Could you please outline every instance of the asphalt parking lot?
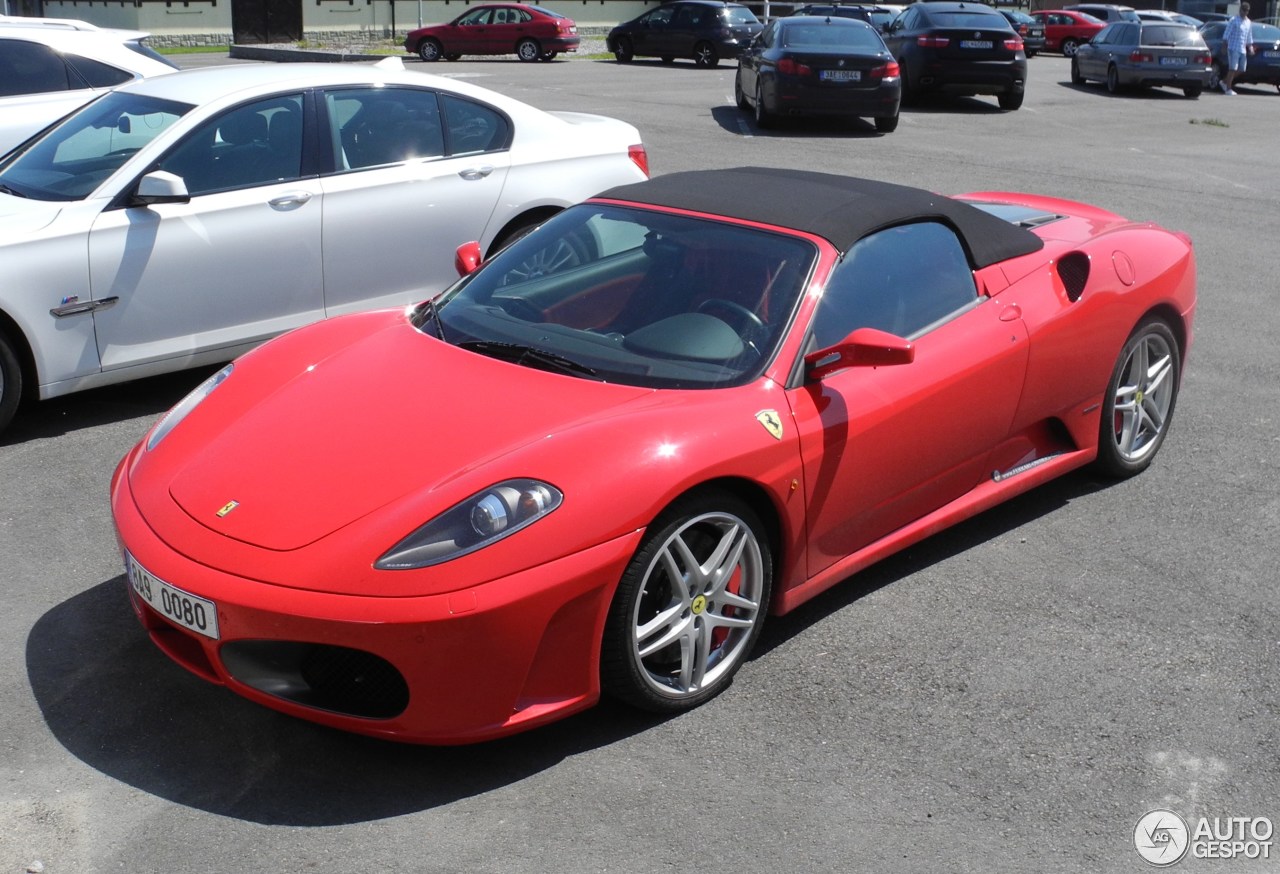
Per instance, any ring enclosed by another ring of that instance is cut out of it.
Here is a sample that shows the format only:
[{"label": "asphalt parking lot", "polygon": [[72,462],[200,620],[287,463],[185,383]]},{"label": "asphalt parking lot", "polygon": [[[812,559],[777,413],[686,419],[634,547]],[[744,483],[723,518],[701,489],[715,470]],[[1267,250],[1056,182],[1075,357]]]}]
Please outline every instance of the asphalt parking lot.
[{"label": "asphalt parking lot", "polygon": [[[40,404],[0,438],[0,874],[295,872],[1127,872],[1147,869],[1134,847],[1134,827],[1146,812],[1165,807],[1186,818],[1280,820],[1280,613],[1276,584],[1280,542],[1280,285],[1273,259],[1280,240],[1280,96],[1273,87],[1189,100],[1171,89],[1111,97],[1100,86],[1072,87],[1064,58],[1034,57],[1024,109],[1003,114],[989,98],[937,101],[904,111],[897,132],[880,137],[869,124],[797,124],[762,133],[732,103],[734,69],[577,59],[530,65],[502,59],[408,66],[464,78],[541,107],[617,115],[642,130],[654,173],[738,165],[795,166],[878,178],[942,191],[1015,190],[1079,199],[1191,234],[1200,260],[1200,304],[1195,339],[1172,431],[1154,467],[1134,480],[1110,484],[1079,473],[1044,487],[886,561],[767,627],[759,647],[726,695],[677,719],[643,718],[610,704],[533,733],[475,747],[424,749],[347,736],[265,710],[193,678],[154,650],[130,613],[107,505],[107,481],[116,462],[207,370],[148,380]],[[1265,858],[1185,858],[1174,871],[1280,872],[1280,847]]]}]

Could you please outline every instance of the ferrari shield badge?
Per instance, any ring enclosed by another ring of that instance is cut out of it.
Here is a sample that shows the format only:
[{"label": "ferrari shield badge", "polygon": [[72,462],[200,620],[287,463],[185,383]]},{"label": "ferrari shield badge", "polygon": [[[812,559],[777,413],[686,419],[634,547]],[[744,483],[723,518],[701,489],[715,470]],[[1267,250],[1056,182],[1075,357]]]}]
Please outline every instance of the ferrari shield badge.
[{"label": "ferrari shield badge", "polygon": [[757,421],[776,439],[781,440],[783,433],[783,424],[776,410],[764,410],[756,414]]},{"label": "ferrari shield badge", "polygon": [[222,518],[226,516],[238,507],[238,501],[232,500],[219,509],[216,514],[218,518]]}]

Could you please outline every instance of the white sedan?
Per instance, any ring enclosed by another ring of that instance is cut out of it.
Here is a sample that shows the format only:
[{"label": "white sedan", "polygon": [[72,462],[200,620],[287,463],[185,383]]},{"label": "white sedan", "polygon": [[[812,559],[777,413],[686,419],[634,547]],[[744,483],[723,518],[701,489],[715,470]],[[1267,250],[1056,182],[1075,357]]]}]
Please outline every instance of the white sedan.
[{"label": "white sedan", "polygon": [[100,29],[88,23],[68,20],[7,18],[0,15],[0,154],[5,153],[56,120],[99,96],[103,91],[144,77],[173,72],[179,68],[144,44],[148,34],[135,31]]},{"label": "white sedan", "polygon": [[[278,333],[331,315],[425,299],[455,280],[457,246],[476,239],[489,254],[561,209],[607,188],[648,178],[648,160],[637,129],[627,123],[594,115],[542,111],[468,83],[404,70],[397,58],[372,66],[321,64],[240,65],[178,72],[134,83],[108,93],[0,162],[0,428],[9,424],[22,397],[44,399],[114,382],[230,359]],[[529,266],[544,272],[581,252],[543,252],[546,263]]]}]

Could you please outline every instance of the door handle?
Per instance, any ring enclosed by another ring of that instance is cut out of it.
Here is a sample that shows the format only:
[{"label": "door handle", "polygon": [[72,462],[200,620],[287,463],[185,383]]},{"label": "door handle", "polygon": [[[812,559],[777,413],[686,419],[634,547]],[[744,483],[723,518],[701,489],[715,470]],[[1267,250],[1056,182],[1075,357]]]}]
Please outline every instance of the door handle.
[{"label": "door handle", "polygon": [[295,209],[305,204],[311,199],[312,195],[310,192],[302,191],[294,191],[283,194],[268,201],[269,205],[273,208],[279,210]]},{"label": "door handle", "polygon": [[469,168],[459,171],[458,175],[463,179],[471,181],[478,180],[486,177],[492,173],[495,168],[491,165],[482,165],[478,167]]},{"label": "door handle", "polygon": [[1005,322],[1018,321],[1022,316],[1022,312],[1020,307],[1016,304],[1009,304],[999,313],[999,320]]}]

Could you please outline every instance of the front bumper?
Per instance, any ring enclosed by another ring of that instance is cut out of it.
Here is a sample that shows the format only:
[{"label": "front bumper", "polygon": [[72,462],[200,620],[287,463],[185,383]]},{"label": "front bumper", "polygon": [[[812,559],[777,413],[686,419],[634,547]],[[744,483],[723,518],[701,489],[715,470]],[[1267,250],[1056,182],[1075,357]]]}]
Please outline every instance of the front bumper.
[{"label": "front bumper", "polygon": [[164,542],[140,514],[129,488],[126,457],[111,480],[112,511],[121,548],[154,576],[185,592],[215,602],[220,636],[214,640],[183,628],[161,615],[126,585],[134,611],[155,644],[169,657],[202,678],[273,709],[334,728],[401,741],[442,744],[474,742],[518,732],[590,707],[599,699],[598,657],[605,616],[617,583],[643,532],[635,532],[538,567],[470,589],[423,597],[352,596],[283,588],[213,569]]}]

